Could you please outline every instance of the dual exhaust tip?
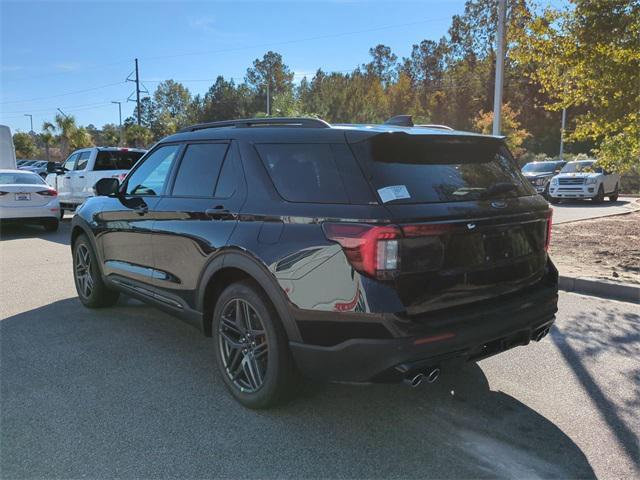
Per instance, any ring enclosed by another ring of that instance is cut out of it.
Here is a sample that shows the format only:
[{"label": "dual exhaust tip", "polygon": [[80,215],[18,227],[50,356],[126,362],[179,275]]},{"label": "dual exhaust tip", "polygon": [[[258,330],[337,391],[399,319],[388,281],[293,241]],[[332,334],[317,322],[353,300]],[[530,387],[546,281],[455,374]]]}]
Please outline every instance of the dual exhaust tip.
[{"label": "dual exhaust tip", "polygon": [[549,332],[550,331],[550,327],[543,327],[534,333],[533,338],[534,340],[538,342],[542,340]]},{"label": "dual exhaust tip", "polygon": [[437,381],[439,377],[440,373],[440,368],[433,368],[428,370],[407,376],[403,382],[413,388],[417,387],[424,382],[431,384]]}]

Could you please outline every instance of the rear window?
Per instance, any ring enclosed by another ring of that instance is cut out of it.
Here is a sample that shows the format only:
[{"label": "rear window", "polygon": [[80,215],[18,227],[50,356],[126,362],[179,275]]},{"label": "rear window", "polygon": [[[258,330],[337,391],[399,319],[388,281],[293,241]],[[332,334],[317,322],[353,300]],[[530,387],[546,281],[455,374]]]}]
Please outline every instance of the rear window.
[{"label": "rear window", "polygon": [[130,170],[137,161],[145,152],[126,151],[99,151],[97,155],[94,170],[98,171],[103,170]]},{"label": "rear window", "polygon": [[411,136],[404,134],[382,134],[351,146],[367,178],[372,184],[383,203],[434,203],[510,197],[536,194],[524,179],[505,147],[491,139],[467,139],[419,136]]},{"label": "rear window", "polygon": [[46,183],[39,175],[33,174],[22,173],[12,172],[5,172],[0,174],[0,185],[24,184],[33,184],[37,185]]},{"label": "rear window", "polygon": [[213,197],[216,184],[219,174],[228,146],[227,144],[192,144],[187,146],[177,174],[172,194],[178,196]]},{"label": "rear window", "polygon": [[370,189],[364,180],[362,173],[347,146],[343,144],[264,144],[255,146],[279,194],[286,200],[292,202],[335,203],[339,204],[358,203],[370,203],[375,201]]}]

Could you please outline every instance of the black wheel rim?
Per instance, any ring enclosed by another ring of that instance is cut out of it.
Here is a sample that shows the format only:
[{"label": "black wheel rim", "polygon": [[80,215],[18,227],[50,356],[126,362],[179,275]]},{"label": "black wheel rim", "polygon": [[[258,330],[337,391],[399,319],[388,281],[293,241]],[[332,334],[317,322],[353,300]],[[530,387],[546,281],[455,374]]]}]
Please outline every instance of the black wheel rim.
[{"label": "black wheel rim", "polygon": [[91,257],[88,248],[82,244],[77,247],[75,255],[75,277],[78,290],[83,297],[88,298],[92,293],[94,286],[94,281],[92,273],[92,266]]},{"label": "black wheel rim", "polygon": [[250,303],[243,299],[233,299],[224,306],[218,326],[218,333],[219,349],[223,366],[228,377],[236,388],[245,393],[251,393],[260,389],[264,383],[267,369],[268,355],[268,345],[265,330],[260,316]]}]

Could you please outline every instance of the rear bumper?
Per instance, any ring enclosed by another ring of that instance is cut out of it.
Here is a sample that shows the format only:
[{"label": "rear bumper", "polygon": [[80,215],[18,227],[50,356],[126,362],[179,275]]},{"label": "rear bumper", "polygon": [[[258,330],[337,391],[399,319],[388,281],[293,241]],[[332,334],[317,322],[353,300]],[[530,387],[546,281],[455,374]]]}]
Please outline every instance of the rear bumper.
[{"label": "rear bumper", "polygon": [[[306,376],[331,380],[352,381],[396,382],[414,373],[453,360],[476,360],[493,355],[519,345],[525,345],[545,333],[554,322],[557,309],[557,273],[554,268],[554,273],[538,284],[516,294],[464,307],[439,311],[413,322],[411,336],[385,339],[351,339],[334,346],[323,346],[292,342],[290,346],[297,366]],[[407,319],[397,319],[406,323]]]},{"label": "rear bumper", "polygon": [[32,220],[40,218],[44,219],[49,218],[57,218],[59,215],[59,204],[57,200],[53,200],[43,206],[33,207],[0,207],[0,220],[5,221],[9,221]]}]

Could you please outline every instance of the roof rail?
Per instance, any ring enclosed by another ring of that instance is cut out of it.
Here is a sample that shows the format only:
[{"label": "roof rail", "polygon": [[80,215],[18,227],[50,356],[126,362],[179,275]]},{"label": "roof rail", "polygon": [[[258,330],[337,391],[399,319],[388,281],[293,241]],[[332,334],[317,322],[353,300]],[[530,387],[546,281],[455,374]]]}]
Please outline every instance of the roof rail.
[{"label": "roof rail", "polygon": [[417,127],[429,128],[434,129],[438,129],[450,131],[454,131],[454,129],[453,128],[446,125],[434,124],[423,124],[419,125],[414,125]]},{"label": "roof rail", "polygon": [[255,126],[260,126],[264,127],[271,126],[279,126],[305,128],[330,128],[330,124],[323,120],[315,118],[298,117],[277,117],[275,118],[257,118],[222,121],[211,122],[198,124],[187,127],[179,131],[179,133],[190,132],[211,128],[222,128],[226,127],[241,128],[247,128]]},{"label": "roof rail", "polygon": [[408,127],[413,127],[414,125],[411,115],[397,115],[385,121],[383,125],[390,125]]}]

